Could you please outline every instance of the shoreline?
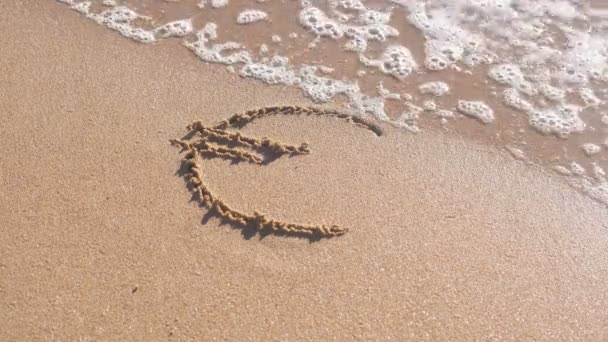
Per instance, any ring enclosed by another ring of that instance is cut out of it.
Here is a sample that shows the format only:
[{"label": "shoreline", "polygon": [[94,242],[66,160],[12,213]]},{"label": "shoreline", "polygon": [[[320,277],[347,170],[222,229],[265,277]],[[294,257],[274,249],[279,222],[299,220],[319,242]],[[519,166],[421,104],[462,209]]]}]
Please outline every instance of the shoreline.
[{"label": "shoreline", "polygon": [[186,126],[198,119],[211,126],[232,114],[272,105],[311,105],[295,90],[284,87],[268,87],[219,70],[224,68],[199,63],[186,49],[171,49],[169,45],[148,49],[79,17],[59,4],[27,2],[7,5],[0,17],[6,43],[0,54],[2,137],[0,174],[5,193],[0,200],[0,218],[5,224],[0,250],[0,340],[85,339],[208,339],[295,340],[326,339],[474,339],[601,340],[608,336],[606,307],[608,220],[606,208],[574,190],[559,177],[511,158],[506,152],[429,130],[413,136],[389,126],[381,137],[330,118],[301,117],[295,120],[272,116],[241,129],[242,135],[270,138],[296,147],[306,141],[312,153],[294,158],[282,157],[267,165],[233,164],[223,160],[207,160],[203,171],[210,188],[237,209],[250,214],[257,210],[284,221],[334,223],[350,228],[344,236],[316,242],[289,237],[251,235],[211,216],[193,200],[178,171],[182,156],[168,141],[186,135]]}]

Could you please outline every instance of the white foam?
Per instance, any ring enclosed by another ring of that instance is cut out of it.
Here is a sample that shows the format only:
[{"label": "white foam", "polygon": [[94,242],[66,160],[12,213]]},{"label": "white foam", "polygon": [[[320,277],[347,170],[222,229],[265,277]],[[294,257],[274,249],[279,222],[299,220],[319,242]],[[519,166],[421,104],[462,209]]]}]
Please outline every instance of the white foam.
[{"label": "white foam", "polygon": [[357,84],[344,81],[336,80],[317,75],[318,66],[304,66],[299,70],[300,83],[300,87],[305,93],[309,97],[315,102],[320,103],[324,103],[329,101],[338,95],[344,95],[348,96],[353,93],[359,92],[359,88]]},{"label": "white foam", "polygon": [[437,107],[436,103],[432,100],[427,100],[422,103],[422,108],[426,111],[436,111]]},{"label": "white foam", "polygon": [[520,93],[516,89],[512,88],[508,88],[503,91],[503,103],[509,107],[528,114],[532,113],[536,110],[532,104],[521,97]]},{"label": "white foam", "polygon": [[279,84],[292,85],[298,83],[298,78],[295,72],[288,67],[288,60],[286,57],[274,56],[268,63],[248,63],[242,67],[239,73],[240,76],[256,79],[264,82],[268,84]]},{"label": "white foam", "polygon": [[90,1],[76,2],[72,0],[57,0],[63,3],[68,4],[72,9],[81,13],[90,19],[98,23],[118,32],[125,37],[144,43],[153,43],[156,39],[153,31],[150,31],[134,26],[134,20],[148,20],[151,18],[138,14],[133,10],[125,6],[115,6],[107,9],[99,13],[92,12],[90,8],[92,3]]},{"label": "white foam", "polygon": [[386,88],[384,86],[383,82],[379,82],[377,86],[377,89],[378,93],[382,98],[387,99],[399,100],[401,99],[401,95],[397,93],[392,92]]},{"label": "white foam", "polygon": [[268,14],[265,12],[260,10],[250,9],[249,10],[245,10],[238,14],[237,19],[237,23],[243,25],[265,20],[268,18]]},{"label": "white foam", "polygon": [[591,156],[597,154],[601,151],[601,147],[598,145],[591,143],[586,143],[582,145],[581,144],[581,148],[587,156]]},{"label": "white foam", "polygon": [[182,19],[184,20],[179,20],[167,23],[155,29],[154,33],[162,38],[177,37],[182,37],[192,32],[193,28],[191,19]]},{"label": "white foam", "polygon": [[[604,102],[597,92],[598,85],[590,82],[608,82],[608,45],[603,31],[608,27],[608,22],[588,22],[588,14],[606,19],[605,11],[598,11],[580,2],[561,0],[518,1],[506,0],[437,0],[433,1],[395,0],[393,2],[406,7],[409,13],[408,20],[425,36],[425,67],[430,70],[442,70],[452,67],[456,70],[464,70],[457,63],[461,62],[467,66],[499,60],[500,64],[490,67],[488,77],[507,87],[502,93],[504,104],[529,115],[529,124],[539,132],[564,136],[584,130],[585,125],[580,116],[583,109],[566,102],[566,93],[577,91],[586,107],[597,108]],[[539,93],[553,103],[549,108],[543,100],[536,97]],[[573,20],[587,21],[582,25],[572,24]],[[566,44],[563,43],[562,37],[566,37]],[[586,29],[574,28],[582,26]]]},{"label": "white foam", "polygon": [[599,165],[597,163],[593,162],[592,165],[592,174],[594,178],[598,180],[602,180],[606,175],[606,171]]},{"label": "white foam", "polygon": [[579,116],[581,109],[580,107],[573,105],[559,105],[558,107],[546,109],[547,110],[536,110],[529,115],[529,124],[538,131],[545,134],[554,134],[565,137],[574,132],[580,132],[585,128],[585,124]]},{"label": "white foam", "polygon": [[361,11],[365,9],[364,3],[359,0],[339,0],[336,5],[346,10],[350,10]]},{"label": "white foam", "polygon": [[493,110],[487,105],[483,102],[479,101],[471,101],[459,100],[457,106],[458,111],[466,115],[474,118],[480,121],[485,124],[492,123],[495,119]]},{"label": "white foam", "polygon": [[[351,107],[357,109],[360,114],[371,112],[375,115],[380,115],[384,113],[379,111],[375,106],[367,106],[372,103],[361,94],[358,85],[355,83],[337,80],[318,75],[317,73],[321,67],[305,65],[298,70],[291,68],[286,57],[278,56],[274,56],[271,60],[258,62],[247,62],[241,69],[239,73],[242,77],[253,78],[269,84],[275,84],[296,85],[310,98],[317,103],[325,103],[330,101],[335,97],[339,95],[345,95],[350,101]],[[378,98],[382,102],[382,98]]]},{"label": "white foam", "polygon": [[440,97],[448,94],[450,90],[448,84],[442,81],[430,81],[432,82],[427,82],[420,85],[418,87],[419,92],[424,95],[429,94],[438,97]]},{"label": "white foam", "polygon": [[416,122],[419,116],[424,110],[424,108],[418,106],[413,103],[409,102],[405,102],[404,104],[406,108],[399,116],[396,121],[399,126],[410,130],[415,132],[419,130],[417,126],[416,127]]},{"label": "white foam", "polygon": [[259,48],[259,54],[262,55],[268,54],[269,50],[268,46],[265,44],[261,44]]},{"label": "white foam", "polygon": [[535,86],[531,83],[526,80],[519,66],[512,64],[500,64],[490,68],[488,76],[496,81],[501,84],[508,85],[520,91],[527,95],[532,96],[537,94],[538,92]]},{"label": "white foam", "polygon": [[72,4],[71,8],[76,11],[86,15],[88,16],[90,13],[90,8],[92,3],[89,1],[84,1],[79,3],[75,3],[71,1],[67,3],[72,3]]},{"label": "white foam", "polygon": [[[485,69],[477,64],[489,64],[486,77],[497,81],[489,83],[486,79],[475,85],[500,97],[504,105],[528,116],[530,126],[542,133],[565,137],[572,133],[585,131],[585,123],[581,118],[599,119],[608,126],[608,114],[601,112],[607,92],[603,91],[608,80],[608,46],[605,32],[608,27],[608,12],[592,8],[580,0],[433,0],[398,0],[392,1],[407,8],[408,20],[424,37],[424,57],[415,59],[403,40],[397,41],[398,30],[391,23],[393,7],[367,3],[359,0],[304,0],[297,19],[300,25],[315,37],[310,46],[315,48],[320,41],[328,45],[344,45],[353,58],[361,62],[360,68],[369,67],[369,74],[363,69],[356,73],[365,82],[367,75],[375,82],[388,76],[403,80],[409,78],[416,85],[418,73],[451,69],[462,73],[459,78]],[[340,97],[346,100],[352,114],[378,118],[411,130],[417,130],[416,123],[423,110],[445,121],[455,115],[452,111],[438,108],[437,104],[427,96],[414,103],[413,96],[384,88],[381,80],[378,86],[378,96],[364,93],[356,81],[340,78],[339,70],[333,73],[323,64],[323,54],[314,65],[290,65],[287,58],[279,56],[269,57],[268,45],[260,45],[259,54],[251,54],[244,45],[234,41],[217,42],[217,26],[210,22],[192,38],[193,27],[190,19],[180,20],[149,29],[153,22],[136,11],[109,0],[95,0],[109,8],[99,13],[91,12],[103,7],[93,6],[91,1],[58,0],[99,23],[119,32],[126,37],[146,43],[170,37],[186,37],[183,43],[203,61],[224,64],[229,71],[270,84],[283,84],[298,87],[315,102],[324,103]],[[482,101],[458,101],[457,111],[487,124],[496,120],[493,109]],[[421,95],[444,96],[451,91],[445,82],[435,81],[417,85]],[[246,24],[269,19],[265,11],[246,9],[236,16],[237,23]],[[581,145],[582,150],[591,157],[604,149],[597,143]],[[228,0],[202,0],[198,5],[216,8],[227,6]],[[401,105],[406,108],[388,116],[385,107],[385,100],[397,100],[390,105]],[[285,31],[275,31],[295,39],[297,35],[292,28]],[[585,171],[571,165],[570,174],[584,175]],[[278,35],[272,35],[272,42],[279,43],[283,39]],[[594,168],[593,175],[606,176]],[[379,75],[373,68],[380,70],[384,75]],[[608,149],[608,139],[602,144]]]},{"label": "white foam", "polygon": [[385,41],[389,38],[398,36],[399,34],[398,30],[388,25],[391,16],[391,12],[381,12],[373,10],[363,10],[355,20],[357,25],[344,25],[344,34],[351,39],[346,45],[346,49],[357,52],[363,52],[367,49],[368,41]]},{"label": "white foam", "polygon": [[305,28],[318,36],[323,36],[335,39],[341,38],[344,33],[340,24],[329,18],[327,16],[323,11],[315,7],[306,7],[299,14],[299,23]]},{"label": "white foam", "polygon": [[555,102],[560,102],[564,101],[565,97],[565,91],[562,89],[552,86],[549,84],[544,83],[539,86],[539,90],[542,95],[549,100]]},{"label": "white foam", "polygon": [[582,31],[578,31],[567,26],[559,26],[568,39],[568,49],[562,54],[562,58],[558,62],[559,71],[556,74],[556,80],[563,84],[568,85],[586,86],[591,79],[606,80],[606,72],[608,64],[608,56],[606,53],[605,37],[600,33],[591,33]]},{"label": "white foam", "polygon": [[346,4],[330,2],[334,18],[330,17],[327,13],[307,2],[303,2],[303,8],[299,14],[299,22],[308,31],[319,37],[325,37],[336,40],[345,36],[350,38],[345,47],[348,50],[359,52],[363,52],[367,49],[368,41],[384,41],[391,37],[396,37],[399,33],[396,29],[388,25],[391,15],[390,11],[384,12],[368,9],[360,2],[355,5],[358,15],[349,15],[336,10],[340,6],[349,6]]},{"label": "white foam", "polygon": [[238,64],[243,64],[239,72],[239,76],[255,79],[270,84],[281,84],[298,86],[310,99],[317,103],[323,103],[331,101],[337,96],[345,96],[348,100],[348,107],[354,115],[367,116],[371,115],[381,120],[389,120],[388,116],[384,110],[384,97],[372,97],[362,94],[357,83],[320,76],[317,72],[326,73],[332,70],[328,67],[303,65],[298,69],[293,68],[286,57],[276,56],[270,59],[264,58],[259,61],[254,61],[242,44],[231,42],[220,44],[213,43],[217,38],[217,25],[209,22],[203,29],[196,33],[196,40],[192,42],[185,42],[184,45],[193,50],[196,55],[204,61],[229,65]]},{"label": "white foam", "polygon": [[583,101],[587,107],[596,107],[603,103],[602,102],[596,95],[593,89],[586,87],[582,87],[584,88],[580,88],[578,92],[580,97]]},{"label": "white foam", "polygon": [[[436,71],[445,69],[459,61],[463,61],[466,65],[473,66],[482,63],[488,63],[492,62],[493,58],[486,50],[483,43],[483,38],[464,29],[451,13],[438,10],[435,8],[431,15],[427,10],[427,3],[420,1],[393,1],[406,7],[409,11],[408,20],[423,33],[426,39],[425,46],[425,59],[424,64],[427,69]],[[462,9],[456,9],[456,11],[462,11]]]},{"label": "white foam", "polygon": [[586,172],[585,168],[581,165],[578,163],[574,161],[573,160],[570,164],[570,168],[572,175],[579,176],[583,176]]},{"label": "white foam", "polygon": [[225,7],[229,4],[229,0],[210,0],[211,6],[213,8],[220,8]]},{"label": "white foam", "polygon": [[385,50],[381,57],[378,59],[370,59],[360,54],[360,60],[364,65],[379,68],[383,73],[391,75],[401,80],[404,79],[417,69],[417,65],[410,51],[405,47],[398,45],[390,45]]},{"label": "white foam", "polygon": [[[183,44],[190,49],[202,60],[206,62],[223,64],[250,63],[252,59],[249,53],[242,44],[235,42],[229,42],[218,44],[211,43],[217,39],[217,25],[214,23],[207,23],[203,29],[196,33],[196,40],[193,42],[184,42]],[[226,53],[233,52],[230,54]]]},{"label": "white foam", "polygon": [[128,7],[122,6],[117,6],[106,10],[98,14],[90,12],[86,16],[105,26],[119,32],[122,35],[128,38],[144,43],[151,43],[155,41],[154,31],[150,31],[134,26],[134,21],[138,19],[149,20],[149,17],[140,15]]},{"label": "white foam", "polygon": [[329,74],[334,72],[335,70],[336,69],[327,66],[319,65],[318,67],[320,72],[324,73],[325,74]]},{"label": "white foam", "polygon": [[436,110],[433,114],[438,117],[444,119],[453,118],[455,117],[455,113],[452,111],[444,109],[439,109],[441,110]]},{"label": "white foam", "polygon": [[[365,95],[361,93],[357,84],[356,89],[357,90],[347,94],[350,101],[348,106],[352,113],[365,117],[370,116],[380,120],[387,121],[389,120],[389,118],[385,111],[385,103],[383,97],[374,97]],[[403,126],[403,127],[411,130],[412,128],[406,125]]]}]

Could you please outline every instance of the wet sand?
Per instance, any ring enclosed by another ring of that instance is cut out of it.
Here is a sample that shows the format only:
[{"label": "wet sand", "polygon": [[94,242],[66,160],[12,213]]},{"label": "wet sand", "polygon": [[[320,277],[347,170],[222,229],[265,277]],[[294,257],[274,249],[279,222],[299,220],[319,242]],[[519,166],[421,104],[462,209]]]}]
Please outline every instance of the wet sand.
[{"label": "wet sand", "polygon": [[608,338],[608,249],[608,213],[605,208],[571,189],[562,180],[513,159],[498,150],[428,131],[414,136],[388,127],[382,137],[332,118],[277,117],[260,120],[244,128],[242,133],[258,137],[268,136],[295,146],[307,141],[312,154],[279,159],[265,166],[208,160],[203,171],[211,189],[243,213],[258,210],[285,221],[336,224],[350,228],[345,236],[313,242],[293,237],[252,235],[250,231],[237,229],[211,216],[194,201],[178,171],[183,156],[168,140],[186,135],[186,126],[196,119],[213,124],[233,114],[259,107],[278,105],[310,105],[295,91],[280,87],[266,87],[225,72],[224,68],[202,64],[185,49],[173,49],[170,42],[150,49],[86,21],[57,3],[26,1],[5,5],[0,15],[3,40],[0,55],[0,180],[3,188],[0,198],[0,340],[309,340],[313,339],[404,340],[603,340]]}]

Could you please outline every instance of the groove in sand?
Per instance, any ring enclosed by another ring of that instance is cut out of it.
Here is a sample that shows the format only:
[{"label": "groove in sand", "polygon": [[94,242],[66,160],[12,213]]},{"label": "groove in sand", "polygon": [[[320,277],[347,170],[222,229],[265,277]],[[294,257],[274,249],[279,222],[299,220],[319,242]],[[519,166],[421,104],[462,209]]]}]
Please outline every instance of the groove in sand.
[{"label": "groove in sand", "polygon": [[[181,146],[185,154],[184,164],[188,169],[187,177],[197,193],[203,205],[213,211],[233,225],[251,225],[258,231],[265,231],[282,234],[315,237],[333,237],[345,234],[349,229],[335,225],[308,225],[286,222],[269,218],[264,214],[254,211],[253,215],[244,214],[228,206],[223,200],[213,193],[205,183],[202,174],[202,162],[205,157],[215,157],[263,165],[286,154],[297,155],[311,153],[306,142],[297,147],[266,138],[259,139],[242,135],[238,132],[227,131],[228,128],[241,128],[259,118],[274,115],[307,115],[330,116],[345,120],[357,126],[370,130],[378,136],[383,135],[380,127],[364,119],[333,111],[295,106],[281,106],[279,107],[267,107],[235,115],[212,127],[206,127],[200,120],[187,127],[191,131],[184,140],[176,139],[170,141],[175,145]],[[272,158],[264,158],[262,151],[273,154]],[[259,154],[251,153],[240,148],[247,148]],[[227,146],[217,146],[222,143]]]}]

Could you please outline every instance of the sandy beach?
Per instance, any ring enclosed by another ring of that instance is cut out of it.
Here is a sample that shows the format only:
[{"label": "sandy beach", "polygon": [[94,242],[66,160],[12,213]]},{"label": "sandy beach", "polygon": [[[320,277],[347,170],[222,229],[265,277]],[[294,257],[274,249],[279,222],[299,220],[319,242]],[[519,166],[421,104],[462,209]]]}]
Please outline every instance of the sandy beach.
[{"label": "sandy beach", "polygon": [[316,241],[288,236],[262,235],[227,224],[200,207],[179,172],[183,154],[168,141],[185,136],[188,125],[197,119],[212,125],[236,113],[259,107],[282,105],[313,105],[295,89],[278,86],[268,87],[226,72],[224,67],[203,64],[185,49],[172,49],[173,42],[164,42],[152,49],[123,38],[53,1],[15,1],[4,4],[0,16],[1,43],[0,56],[0,235],[0,341],[231,340],[353,340],[600,341],[608,339],[608,212],[605,207],[571,188],[561,178],[511,157],[501,150],[430,130],[414,135],[386,125],[382,137],[335,118],[278,116],[261,119],[242,129],[244,135],[270,138],[294,145],[309,143],[311,154],[280,158],[265,166],[206,159],[203,172],[209,187],[234,207],[249,214],[256,210],[290,222],[337,224],[350,230],[344,236]]}]

